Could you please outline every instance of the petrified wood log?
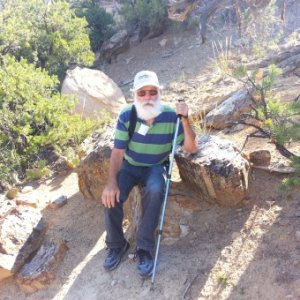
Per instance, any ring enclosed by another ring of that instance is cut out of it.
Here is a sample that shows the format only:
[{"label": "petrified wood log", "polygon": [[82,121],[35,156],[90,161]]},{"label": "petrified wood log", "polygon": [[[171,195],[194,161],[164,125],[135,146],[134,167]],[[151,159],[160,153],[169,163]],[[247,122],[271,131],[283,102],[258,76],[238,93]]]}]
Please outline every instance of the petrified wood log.
[{"label": "petrified wood log", "polygon": [[68,249],[66,243],[62,240],[53,241],[47,242],[43,244],[37,253],[30,262],[23,266],[16,278],[18,284],[21,289],[26,293],[32,293],[38,290],[42,289],[47,288],[56,277],[56,272],[58,267],[65,255]]}]

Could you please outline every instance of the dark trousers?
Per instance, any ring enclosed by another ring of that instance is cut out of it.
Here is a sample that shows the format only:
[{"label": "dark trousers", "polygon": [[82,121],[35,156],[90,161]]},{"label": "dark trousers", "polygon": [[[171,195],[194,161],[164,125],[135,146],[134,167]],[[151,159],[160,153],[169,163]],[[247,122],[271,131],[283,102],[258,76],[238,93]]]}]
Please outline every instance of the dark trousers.
[{"label": "dark trousers", "polygon": [[140,185],[142,189],[141,203],[142,211],[141,218],[137,234],[137,247],[145,250],[152,251],[154,250],[155,242],[154,233],[157,226],[164,194],[165,180],[166,171],[164,165],[157,165],[150,167],[139,167],[131,165],[126,161],[124,160],[118,175],[118,183],[120,191],[120,202],[116,202],[115,208],[105,208],[106,243],[109,248],[116,248],[124,246],[125,240],[122,225],[124,213],[123,212],[123,204],[127,199],[130,192],[135,185]]}]

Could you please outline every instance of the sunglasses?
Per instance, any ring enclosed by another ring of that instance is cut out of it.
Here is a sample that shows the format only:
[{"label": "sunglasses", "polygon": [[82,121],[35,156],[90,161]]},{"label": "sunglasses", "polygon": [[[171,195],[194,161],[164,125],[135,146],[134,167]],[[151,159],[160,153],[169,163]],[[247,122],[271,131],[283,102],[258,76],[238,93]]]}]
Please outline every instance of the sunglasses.
[{"label": "sunglasses", "polygon": [[147,95],[145,94],[151,95],[149,96],[154,96],[158,94],[158,91],[156,90],[141,90],[137,92],[137,94],[139,97],[143,97]]}]

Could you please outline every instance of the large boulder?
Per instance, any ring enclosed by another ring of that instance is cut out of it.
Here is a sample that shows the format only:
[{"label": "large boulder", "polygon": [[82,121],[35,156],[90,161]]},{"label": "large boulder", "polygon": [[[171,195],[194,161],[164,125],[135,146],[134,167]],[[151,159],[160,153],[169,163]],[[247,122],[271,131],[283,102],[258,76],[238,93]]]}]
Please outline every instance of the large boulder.
[{"label": "large boulder", "polygon": [[38,250],[44,238],[47,228],[47,224],[38,210],[30,207],[15,207],[11,209],[4,208],[5,214],[0,219],[0,280],[11,276],[17,272],[27,261],[34,252]]},{"label": "large boulder", "polygon": [[192,155],[188,155],[182,150],[177,150],[176,160],[182,181],[189,186],[197,193],[199,198],[227,207],[236,205],[247,196],[250,165],[247,159],[244,158],[238,150],[230,141],[222,139],[216,136],[210,136],[206,135],[199,138],[199,150],[197,154]]},{"label": "large boulder", "polygon": [[89,117],[95,119],[100,116],[100,112],[104,109],[113,115],[117,115],[122,107],[127,103],[121,90],[114,81],[101,71],[77,67],[67,71],[67,75],[63,83],[61,93],[70,96],[76,96],[79,101],[74,110],[74,112],[79,114],[85,117]]}]

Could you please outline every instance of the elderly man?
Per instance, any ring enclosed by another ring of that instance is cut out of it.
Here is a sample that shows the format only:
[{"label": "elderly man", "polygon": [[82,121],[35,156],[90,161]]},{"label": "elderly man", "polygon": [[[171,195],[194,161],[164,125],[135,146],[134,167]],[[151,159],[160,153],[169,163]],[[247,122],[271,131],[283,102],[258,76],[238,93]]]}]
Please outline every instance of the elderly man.
[{"label": "elderly man", "polygon": [[139,274],[143,277],[150,277],[153,270],[153,252],[155,245],[154,233],[158,223],[163,198],[166,174],[165,164],[171,151],[176,126],[177,114],[182,116],[177,142],[189,153],[197,153],[197,144],[195,140],[195,134],[190,126],[188,116],[188,107],[186,103],[180,102],[176,104],[176,111],[170,107],[161,103],[161,88],[156,74],[151,71],[141,71],[136,74],[133,85],[134,105],[136,109],[137,119],[134,131],[130,138],[129,131],[132,105],[128,106],[120,113],[116,128],[114,146],[111,156],[108,181],[102,195],[102,202],[105,208],[106,243],[109,251],[103,265],[106,270],[114,270],[119,264],[122,257],[129,248],[129,244],[124,237],[122,226],[123,216],[123,204],[134,186],[139,185],[142,190],[142,213],[137,235],[137,255],[139,259],[138,266]]}]

